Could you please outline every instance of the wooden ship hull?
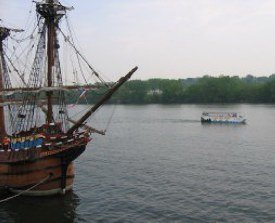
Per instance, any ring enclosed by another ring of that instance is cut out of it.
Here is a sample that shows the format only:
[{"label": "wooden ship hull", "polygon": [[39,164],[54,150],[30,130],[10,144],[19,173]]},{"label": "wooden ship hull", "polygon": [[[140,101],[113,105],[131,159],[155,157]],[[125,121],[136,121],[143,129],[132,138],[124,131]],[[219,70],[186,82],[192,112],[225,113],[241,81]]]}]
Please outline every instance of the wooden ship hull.
[{"label": "wooden ship hull", "polygon": [[[1,151],[0,156],[0,183],[12,192],[19,193],[26,195],[41,196],[57,194],[63,194],[72,189],[74,178],[74,166],[73,162],[78,156],[84,152],[87,144],[86,140],[64,146],[55,149],[43,148],[38,149],[36,148],[26,150],[10,151]],[[27,189],[34,187],[31,191]]]}]

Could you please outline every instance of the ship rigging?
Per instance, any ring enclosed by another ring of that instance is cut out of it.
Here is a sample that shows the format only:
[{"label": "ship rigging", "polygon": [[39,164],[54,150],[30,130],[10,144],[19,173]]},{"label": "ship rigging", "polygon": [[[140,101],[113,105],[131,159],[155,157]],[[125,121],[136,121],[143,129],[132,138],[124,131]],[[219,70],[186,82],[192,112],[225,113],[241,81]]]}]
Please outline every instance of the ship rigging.
[{"label": "ship rigging", "polygon": [[[12,34],[23,31],[0,26],[0,158],[0,186],[4,186],[13,192],[20,193],[26,189],[25,195],[46,195],[60,193],[64,193],[72,188],[74,176],[74,168],[73,161],[85,150],[87,145],[91,140],[91,134],[95,133],[102,134],[106,133],[86,125],[87,120],[127,81],[138,68],[134,68],[114,83],[105,82],[99,73],[90,65],[88,61],[80,52],[75,45],[72,37],[65,34],[60,25],[61,20],[65,19],[69,25],[67,14],[72,8],[62,5],[58,0],[47,0],[36,3],[36,24],[30,35],[19,40]],[[105,91],[98,100],[76,121],[69,116],[66,94],[68,90],[79,89],[91,90],[104,87]],[[78,70],[74,67],[75,63],[71,60],[72,68],[68,69],[61,65],[60,55],[61,42],[58,33],[63,37],[63,44],[69,45],[75,54],[76,62],[79,66]],[[25,47],[20,56],[16,55],[16,47],[10,50],[7,43],[13,39],[18,45],[22,43]],[[74,85],[65,84],[66,73],[62,72],[62,68],[68,72],[72,71],[76,80]],[[94,84],[88,82],[89,78],[85,77],[84,70],[97,80]],[[13,80],[20,81],[20,85],[13,86]],[[85,83],[79,84],[80,77]],[[45,118],[41,119],[41,114],[45,114]],[[31,43],[24,44],[27,39]],[[69,34],[72,30],[68,25]],[[37,184],[41,179],[43,183]],[[22,62],[23,54],[25,62]],[[25,188],[33,188],[30,190]]]}]

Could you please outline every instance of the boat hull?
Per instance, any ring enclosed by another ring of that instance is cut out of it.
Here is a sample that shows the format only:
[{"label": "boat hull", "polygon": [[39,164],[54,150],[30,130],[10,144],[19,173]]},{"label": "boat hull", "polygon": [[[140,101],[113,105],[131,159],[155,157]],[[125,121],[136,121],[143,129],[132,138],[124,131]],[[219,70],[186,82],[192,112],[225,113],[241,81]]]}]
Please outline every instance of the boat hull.
[{"label": "boat hull", "polygon": [[[62,151],[53,155],[46,156],[38,159],[14,162],[0,162],[0,182],[1,186],[5,186],[9,191],[16,193],[22,193],[23,195],[38,196],[42,196],[58,194],[63,194],[72,189],[74,178],[74,166],[73,162],[85,149],[87,145],[83,145],[79,146],[75,146]],[[34,188],[30,190],[28,189],[34,187]],[[45,182],[42,180],[47,179]]]},{"label": "boat hull", "polygon": [[206,118],[201,117],[201,122],[204,123],[221,123],[236,124],[244,124],[246,123],[246,119],[213,119],[208,117]]},{"label": "boat hull", "polygon": [[64,190],[65,192],[66,193],[72,190],[73,186],[74,185],[67,185],[65,189],[55,188],[57,189],[41,190],[35,190],[27,191],[21,190],[10,188],[9,191],[16,194],[20,194],[19,193],[25,196],[38,196],[40,197],[45,196],[49,196],[61,194],[64,194]]}]

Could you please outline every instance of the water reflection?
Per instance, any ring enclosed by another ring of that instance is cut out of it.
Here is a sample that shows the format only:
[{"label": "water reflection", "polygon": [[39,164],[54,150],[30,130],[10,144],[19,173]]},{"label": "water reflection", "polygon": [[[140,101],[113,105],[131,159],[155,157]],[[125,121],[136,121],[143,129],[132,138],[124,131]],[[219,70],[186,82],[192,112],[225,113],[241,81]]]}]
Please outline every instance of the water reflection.
[{"label": "water reflection", "polygon": [[[19,197],[4,203],[0,203],[0,223],[12,222],[17,223],[17,222],[40,223],[49,222],[53,223],[58,222],[75,222],[77,217],[76,210],[79,204],[79,197],[72,191],[64,196],[44,197]],[[0,192],[0,200],[12,195],[5,192]]]}]

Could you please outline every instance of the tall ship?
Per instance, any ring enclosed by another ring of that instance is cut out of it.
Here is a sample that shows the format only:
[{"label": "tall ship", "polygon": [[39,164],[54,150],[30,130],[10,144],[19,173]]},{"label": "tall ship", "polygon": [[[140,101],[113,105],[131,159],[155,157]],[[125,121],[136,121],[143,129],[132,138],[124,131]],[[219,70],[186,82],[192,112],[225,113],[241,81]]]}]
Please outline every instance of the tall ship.
[{"label": "tall ship", "polygon": [[[33,58],[27,78],[16,68],[12,58],[13,52],[7,52],[9,41],[15,37],[20,30],[0,25],[0,186],[13,192],[25,195],[38,196],[57,194],[63,194],[72,189],[75,173],[73,161],[85,151],[87,145],[91,140],[91,135],[96,133],[103,134],[105,133],[87,125],[87,121],[132,75],[138,68],[134,68],[116,82],[105,82],[96,70],[90,65],[88,61],[79,51],[71,37],[67,36],[60,26],[62,20],[67,20],[67,12],[73,8],[64,6],[58,0],[46,0],[33,3],[36,7],[36,24],[34,30],[28,38],[35,43],[25,44],[28,53],[28,47],[34,49]],[[76,56],[78,63],[85,64],[86,69],[98,81],[91,85],[88,80],[80,86],[78,82],[68,86],[64,80],[70,71],[77,77],[81,76],[84,70],[83,65],[80,74],[74,68],[64,73],[60,58],[61,36],[68,46],[69,45]],[[66,97],[70,91],[82,89],[86,91],[97,89],[103,87],[102,93],[97,100],[80,116],[75,119],[70,116],[68,101]],[[20,85],[12,84],[20,81]],[[31,56],[25,56],[28,61]],[[10,71],[12,66],[14,72]]]}]

